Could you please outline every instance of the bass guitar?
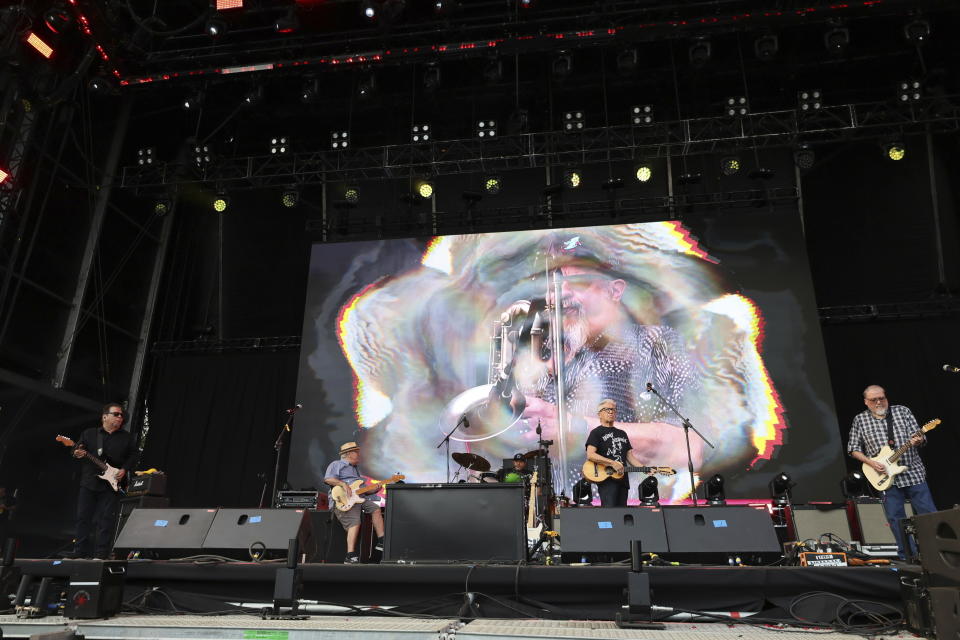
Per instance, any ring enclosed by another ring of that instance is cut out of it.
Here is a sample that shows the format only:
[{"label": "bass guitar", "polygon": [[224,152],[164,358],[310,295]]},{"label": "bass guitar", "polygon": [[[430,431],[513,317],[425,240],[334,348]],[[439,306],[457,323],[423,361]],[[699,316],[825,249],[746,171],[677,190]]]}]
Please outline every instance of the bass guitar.
[{"label": "bass guitar", "polygon": [[333,501],[336,508],[341,511],[347,511],[355,505],[363,502],[365,493],[374,493],[385,485],[405,479],[405,476],[397,474],[385,480],[371,482],[370,486],[364,488],[360,488],[363,483],[363,479],[356,480],[349,484],[352,493],[348,496],[344,488],[338,485],[332,488],[330,492],[330,497]]},{"label": "bass guitar", "polygon": [[623,471],[617,472],[613,466],[607,465],[589,460],[583,464],[582,470],[584,477],[591,482],[598,483],[602,482],[610,478],[616,479],[620,479],[624,477],[625,473],[630,472],[651,473],[668,476],[675,475],[676,471],[672,467],[630,466],[625,467]]},{"label": "bass guitar", "polygon": [[[113,467],[84,449],[76,449],[82,451],[85,458],[99,468],[102,472],[98,477],[108,483],[114,492],[124,493],[120,483],[120,479],[117,477],[121,470]],[[58,434],[55,439],[62,444],[71,448],[75,447],[75,443],[72,439]]]},{"label": "bass guitar", "polygon": [[542,522],[535,526],[535,516],[537,508],[538,471],[535,470],[531,476],[529,500],[526,527],[528,544],[532,547],[539,542],[543,528]]},{"label": "bass guitar", "polygon": [[[868,463],[863,463],[862,470],[865,477],[875,489],[883,491],[889,488],[898,474],[904,471],[907,467],[896,464],[901,455],[915,445],[909,440],[895,451],[885,444],[876,455],[869,460],[882,464],[886,469],[882,472],[878,472]],[[928,422],[910,436],[920,435],[934,429],[942,420],[935,419]]]}]

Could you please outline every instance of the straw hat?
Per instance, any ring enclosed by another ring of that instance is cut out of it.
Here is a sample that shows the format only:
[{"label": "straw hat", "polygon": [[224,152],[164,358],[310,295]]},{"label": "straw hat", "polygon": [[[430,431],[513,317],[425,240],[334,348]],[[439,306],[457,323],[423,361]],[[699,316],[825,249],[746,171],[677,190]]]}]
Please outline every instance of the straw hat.
[{"label": "straw hat", "polygon": [[359,450],[360,448],[356,442],[348,442],[344,444],[340,447],[339,455],[343,455],[352,451]]}]

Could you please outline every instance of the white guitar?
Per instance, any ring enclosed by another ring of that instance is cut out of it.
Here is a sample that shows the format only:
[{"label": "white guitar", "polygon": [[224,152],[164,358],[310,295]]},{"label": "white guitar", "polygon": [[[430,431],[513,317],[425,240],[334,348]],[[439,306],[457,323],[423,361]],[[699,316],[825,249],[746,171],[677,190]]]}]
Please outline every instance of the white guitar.
[{"label": "white guitar", "polygon": [[362,479],[356,480],[349,484],[351,489],[351,493],[348,497],[345,489],[339,485],[333,487],[330,492],[330,497],[333,501],[336,508],[341,511],[347,511],[356,504],[362,503],[365,499],[363,496],[368,493],[379,491],[382,486],[404,479],[405,476],[397,474],[385,480],[371,482],[371,485],[362,489],[360,487],[363,483]]},{"label": "white guitar", "polygon": [[[83,452],[84,457],[100,469],[102,472],[98,477],[108,483],[111,487],[113,491],[122,493],[123,491],[119,484],[120,480],[117,476],[121,470],[113,467],[84,449],[77,449]],[[72,439],[58,434],[55,439],[68,447],[74,447],[75,443]]]},{"label": "white guitar", "polygon": [[528,545],[533,548],[539,542],[543,528],[542,522],[535,525],[535,518],[537,498],[538,476],[538,471],[535,470],[531,477],[528,509],[526,525]]},{"label": "white guitar", "polygon": [[[903,453],[915,445],[909,440],[895,451],[886,445],[882,447],[876,456],[870,458],[871,461],[880,463],[885,466],[885,471],[881,473],[876,470],[868,463],[863,463],[862,470],[865,477],[875,489],[883,491],[889,488],[893,482],[896,475],[904,471],[907,467],[895,464]],[[910,437],[928,432],[936,427],[942,420],[934,419],[925,424]]]}]

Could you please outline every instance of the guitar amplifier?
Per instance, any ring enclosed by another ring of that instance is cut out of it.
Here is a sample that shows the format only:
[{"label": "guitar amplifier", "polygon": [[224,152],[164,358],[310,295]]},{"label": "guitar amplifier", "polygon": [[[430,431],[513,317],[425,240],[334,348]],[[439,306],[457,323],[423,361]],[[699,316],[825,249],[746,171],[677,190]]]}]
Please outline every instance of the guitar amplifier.
[{"label": "guitar amplifier", "polygon": [[303,490],[304,491],[286,490],[278,492],[277,503],[277,508],[310,509],[320,509],[324,510],[328,509],[328,495],[322,492]]},{"label": "guitar amplifier", "polygon": [[165,473],[156,473],[154,474],[134,476],[130,481],[126,494],[128,497],[147,496],[158,496],[162,497],[166,495],[167,477]]}]

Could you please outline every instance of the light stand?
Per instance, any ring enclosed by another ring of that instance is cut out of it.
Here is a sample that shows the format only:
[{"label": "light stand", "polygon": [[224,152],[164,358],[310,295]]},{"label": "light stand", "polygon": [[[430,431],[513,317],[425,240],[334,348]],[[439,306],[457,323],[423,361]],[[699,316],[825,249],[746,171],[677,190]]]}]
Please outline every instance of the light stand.
[{"label": "light stand", "polygon": [[466,414],[463,414],[452,429],[450,430],[438,444],[436,448],[446,445],[446,468],[447,466],[446,481],[451,483],[450,468],[450,461],[451,457],[450,452],[450,439],[452,435],[460,426],[462,423],[465,427],[469,427],[469,422],[466,417]]},{"label": "light stand", "polygon": [[646,390],[657,396],[675,415],[681,419],[684,431],[688,464],[688,469],[691,485],[691,495],[694,507],[698,505],[697,490],[694,477],[694,469],[690,444],[689,431],[692,430],[711,448],[715,448],[713,444],[701,433],[693,426],[691,422],[676,409],[669,401],[656,391],[656,390],[649,381],[646,385]]}]

